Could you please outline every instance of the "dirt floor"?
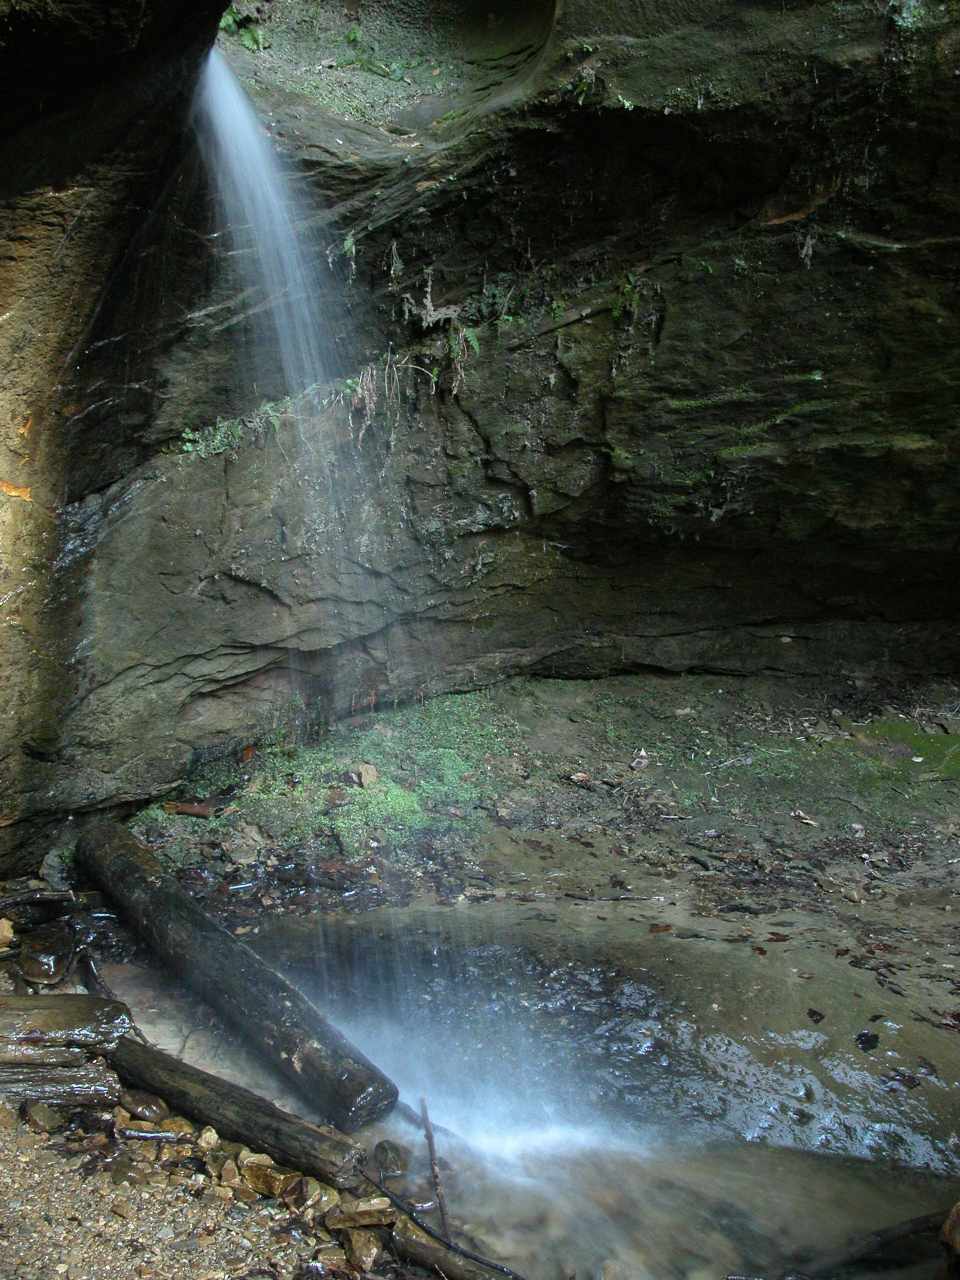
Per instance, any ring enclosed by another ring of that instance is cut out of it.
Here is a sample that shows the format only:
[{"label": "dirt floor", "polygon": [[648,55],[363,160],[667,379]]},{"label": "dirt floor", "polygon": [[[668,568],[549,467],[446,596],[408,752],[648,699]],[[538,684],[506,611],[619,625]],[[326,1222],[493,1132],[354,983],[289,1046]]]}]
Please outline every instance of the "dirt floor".
[{"label": "dirt floor", "polygon": [[[305,976],[327,966],[342,934],[363,946],[392,937],[397,969],[411,975],[428,955],[471,956],[449,979],[466,1002],[470,982],[487,990],[509,969],[516,1007],[532,1009],[543,1046],[563,1028],[598,1104],[704,1126],[716,1137],[883,1161],[948,1178],[940,1197],[948,1204],[960,1170],[955,1099],[960,1067],[956,867],[960,859],[960,690],[951,684],[892,690],[861,681],[834,683],[644,674],[602,681],[513,680],[486,692],[439,698],[422,706],[361,710],[350,722],[319,734],[302,708],[299,727],[200,768],[177,795],[136,815],[133,826],[213,914],[274,962]],[[202,1165],[103,1163],[96,1132],[49,1138],[32,1134],[4,1113],[5,1231],[21,1250],[5,1275],[293,1275],[317,1246],[275,1199],[238,1204]],[[242,1049],[163,981],[114,918],[99,912],[92,928],[106,973],[152,1038],[250,1083]],[[66,844],[44,866],[54,884],[74,876]],[[288,1106],[298,1104],[266,1081],[258,1085]],[[326,975],[334,983],[349,977],[345,961]]]}]

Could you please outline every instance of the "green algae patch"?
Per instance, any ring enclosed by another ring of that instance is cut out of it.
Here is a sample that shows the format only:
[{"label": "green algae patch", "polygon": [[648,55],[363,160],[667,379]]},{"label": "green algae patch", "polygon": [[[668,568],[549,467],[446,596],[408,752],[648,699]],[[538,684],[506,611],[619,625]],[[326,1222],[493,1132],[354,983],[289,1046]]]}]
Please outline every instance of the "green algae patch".
[{"label": "green algae patch", "polygon": [[955,735],[924,733],[913,721],[897,717],[875,719],[854,740],[861,751],[875,753],[887,766],[901,771],[907,780],[918,782],[960,779],[960,739]]},{"label": "green algae patch", "polygon": [[261,834],[263,844],[286,848],[319,838],[334,841],[346,856],[359,856],[370,848],[372,841],[400,851],[423,834],[471,830],[495,792],[496,761],[508,756],[517,726],[482,693],[452,695],[365,719],[361,725],[336,726],[317,743],[296,744],[282,731],[260,749],[244,775],[235,763],[217,762],[199,771],[185,787],[192,798],[233,791],[210,819],[168,813],[162,804],[142,811],[133,824],[137,834],[164,841],[167,857],[179,862],[198,839],[227,838],[249,828]]}]

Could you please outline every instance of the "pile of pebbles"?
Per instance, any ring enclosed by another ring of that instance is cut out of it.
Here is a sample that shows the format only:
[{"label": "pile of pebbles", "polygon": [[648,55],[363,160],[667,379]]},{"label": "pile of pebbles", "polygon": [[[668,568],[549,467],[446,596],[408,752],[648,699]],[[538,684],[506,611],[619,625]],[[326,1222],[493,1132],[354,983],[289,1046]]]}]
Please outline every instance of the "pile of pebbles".
[{"label": "pile of pebbles", "polygon": [[111,1280],[121,1277],[152,1280],[219,1280],[260,1275],[289,1280],[373,1272],[394,1277],[404,1273],[395,1259],[418,1229],[383,1196],[364,1194],[362,1188],[337,1189],[292,1169],[280,1168],[269,1156],[221,1139],[215,1130],[171,1113],[161,1098],[128,1090],[112,1112],[65,1111],[40,1103],[25,1104],[18,1113],[0,1104],[0,1232],[4,1260],[0,1274],[24,1280]]}]

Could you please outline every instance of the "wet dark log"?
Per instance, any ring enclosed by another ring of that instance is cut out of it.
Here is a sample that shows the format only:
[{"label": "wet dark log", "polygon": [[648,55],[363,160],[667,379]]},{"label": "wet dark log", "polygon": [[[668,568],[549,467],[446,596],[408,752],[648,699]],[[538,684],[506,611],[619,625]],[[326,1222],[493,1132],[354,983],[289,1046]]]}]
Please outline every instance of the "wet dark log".
[{"label": "wet dark log", "polygon": [[914,1236],[939,1232],[948,1216],[949,1208],[906,1220],[894,1225],[852,1239],[844,1246],[828,1254],[805,1258],[798,1258],[798,1265],[784,1272],[784,1280],[790,1276],[800,1276],[810,1278],[829,1277],[839,1270],[879,1253],[889,1246]]},{"label": "wet dark log", "polygon": [[119,1101],[120,1085],[118,1077],[100,1058],[73,1066],[51,1066],[23,1063],[0,1066],[0,1100],[15,1105],[28,1101],[37,1101],[56,1106],[113,1106]]},{"label": "wet dark log", "polygon": [[42,997],[0,996],[0,1064],[20,1063],[69,1065],[85,1062],[85,1050],[101,1050],[112,1047],[131,1027],[129,1012],[121,1002],[70,994]]},{"label": "wet dark log", "polygon": [[356,1181],[358,1166],[365,1152],[335,1129],[313,1125],[287,1113],[252,1092],[192,1066],[149,1045],[124,1036],[109,1057],[124,1083],[159,1094],[178,1112],[213,1126],[222,1137],[240,1142],[257,1151],[263,1151],[284,1166],[295,1168],[334,1185],[348,1185]]},{"label": "wet dark log", "polygon": [[117,903],[139,935],[206,1000],[233,1024],[270,1062],[286,1074],[309,1102],[336,1126],[348,1133],[388,1112],[397,1100],[397,1087],[342,1036],[296,988],[202,910],[125,827],[104,823],[85,833],[76,850],[81,863]]}]

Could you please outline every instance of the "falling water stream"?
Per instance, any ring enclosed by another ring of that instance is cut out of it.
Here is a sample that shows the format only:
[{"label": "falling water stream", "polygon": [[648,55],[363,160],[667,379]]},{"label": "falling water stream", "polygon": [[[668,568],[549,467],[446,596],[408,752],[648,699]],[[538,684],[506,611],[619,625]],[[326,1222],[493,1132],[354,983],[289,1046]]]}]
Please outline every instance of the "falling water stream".
[{"label": "falling water stream", "polygon": [[305,213],[285,177],[277,155],[249,99],[218,49],[209,54],[199,82],[195,106],[195,127],[200,149],[219,201],[223,222],[228,230],[238,276],[249,297],[249,307],[266,312],[273,342],[265,335],[258,340],[258,352],[278,351],[287,395],[295,395],[323,380],[329,367],[329,338],[320,309],[320,277],[316,259],[304,247]]},{"label": "falling water stream", "polygon": [[[535,1280],[601,1276],[606,1280],[660,1276],[705,1280],[737,1269],[770,1267],[793,1245],[836,1238],[931,1208],[931,1187],[859,1163],[826,1161],[813,1155],[754,1146],[711,1145],[709,1132],[678,1116],[656,1094],[613,1112],[604,1105],[595,1058],[583,1053],[572,1029],[567,1043],[545,1034],[536,1010],[506,969],[474,970],[437,956],[430,974],[401,951],[388,955],[379,971],[351,975],[362,990],[335,1008],[336,982],[317,994],[349,1036],[396,1080],[410,1103],[427,1096],[436,1121],[459,1136],[441,1139],[453,1217],[475,1245],[508,1260]],[[265,130],[221,54],[213,51],[202,74],[194,113],[198,140],[215,188],[248,308],[273,329],[262,350],[278,352],[287,394],[295,395],[321,381],[328,369],[328,339],[321,314],[317,255],[304,248],[307,219],[295,200]],[[384,1132],[422,1149],[418,1132],[398,1120]],[[429,1193],[422,1153],[411,1175]]]}]

